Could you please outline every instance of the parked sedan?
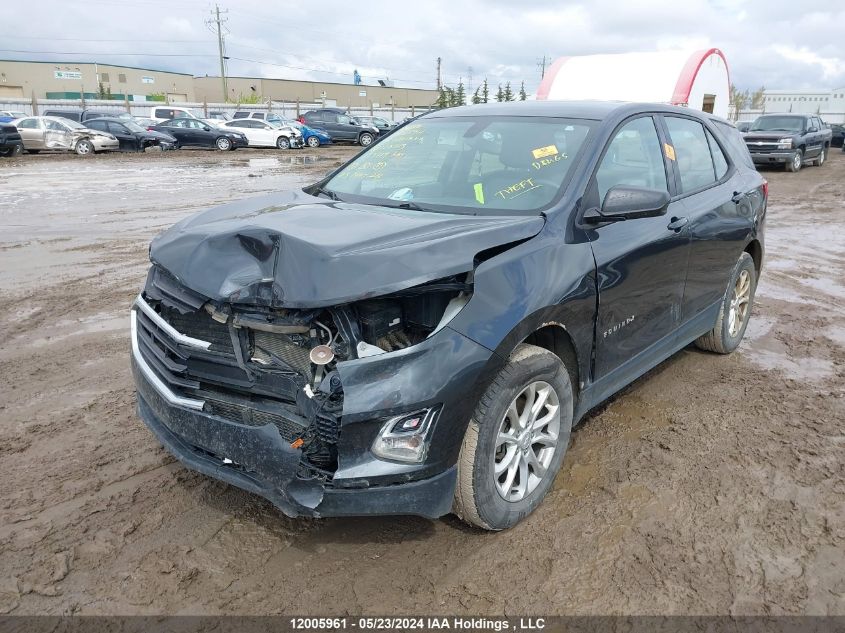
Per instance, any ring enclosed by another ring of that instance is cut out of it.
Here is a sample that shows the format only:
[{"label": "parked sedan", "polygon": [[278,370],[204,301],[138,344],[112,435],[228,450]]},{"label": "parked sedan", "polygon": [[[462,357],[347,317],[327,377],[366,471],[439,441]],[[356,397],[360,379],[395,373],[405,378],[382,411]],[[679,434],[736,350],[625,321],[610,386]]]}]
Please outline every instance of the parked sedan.
[{"label": "parked sedan", "polygon": [[220,129],[239,131],[246,136],[250,147],[275,147],[279,149],[301,148],[304,144],[301,132],[293,128],[284,126],[280,127],[262,120],[252,119],[238,119],[221,124]]},{"label": "parked sedan", "polygon": [[24,112],[20,111],[10,111],[2,110],[0,113],[0,123],[8,123],[20,118],[24,118],[28,115]]},{"label": "parked sedan", "polygon": [[88,128],[110,133],[119,140],[119,150],[143,152],[149,147],[159,147],[164,150],[169,149],[174,149],[177,143],[177,139],[168,134],[153,130],[148,130],[132,120],[102,117],[90,120],[85,123]]},{"label": "parked sedan", "polygon": [[375,116],[355,116],[354,118],[360,125],[368,127],[375,127],[379,131],[379,135],[382,136],[390,132],[397,124],[389,121],[381,117]]},{"label": "parked sedan", "polygon": [[16,120],[14,124],[20,132],[26,152],[35,153],[44,150],[73,151],[80,155],[86,155],[105,150],[115,150],[119,148],[119,142],[112,134],[88,128],[78,122],[67,119],[42,116],[35,116]]},{"label": "parked sedan", "polygon": [[159,123],[152,129],[172,135],[176,139],[177,147],[205,147],[216,148],[222,151],[234,150],[239,147],[246,147],[248,143],[247,137],[236,130],[226,130],[202,120],[187,118],[178,118]]},{"label": "parked sedan", "polygon": [[310,147],[315,148],[323,145],[332,143],[332,138],[325,130],[312,128],[294,120],[285,119],[281,121],[281,126],[285,126],[293,128],[299,131],[302,135],[304,143]]}]

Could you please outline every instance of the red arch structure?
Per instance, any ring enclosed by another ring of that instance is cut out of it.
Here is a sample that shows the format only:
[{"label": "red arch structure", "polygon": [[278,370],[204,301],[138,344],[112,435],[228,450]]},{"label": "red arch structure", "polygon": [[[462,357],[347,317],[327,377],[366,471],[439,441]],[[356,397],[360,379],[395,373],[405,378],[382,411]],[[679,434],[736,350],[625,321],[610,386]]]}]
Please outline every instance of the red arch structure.
[{"label": "red arch structure", "polygon": [[[728,87],[730,83],[729,69],[726,58],[722,51],[717,48],[697,50],[689,56],[679,74],[671,95],[667,95],[662,101],[677,105],[687,104],[697,76],[706,59],[713,55],[718,55],[723,60],[728,76]],[[547,100],[559,73],[566,63],[573,58],[569,56],[557,58],[546,73],[538,88],[536,95],[536,100]]]}]

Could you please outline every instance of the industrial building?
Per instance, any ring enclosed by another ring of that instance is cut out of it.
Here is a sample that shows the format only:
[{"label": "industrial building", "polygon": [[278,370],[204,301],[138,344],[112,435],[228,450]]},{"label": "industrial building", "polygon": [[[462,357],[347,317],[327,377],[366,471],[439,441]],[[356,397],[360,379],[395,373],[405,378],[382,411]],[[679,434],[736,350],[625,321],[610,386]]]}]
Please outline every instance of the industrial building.
[{"label": "industrial building", "polygon": [[718,49],[712,48],[698,51],[671,51],[562,57],[556,60],[545,75],[537,92],[537,99],[562,100],[577,100],[588,99],[667,103],[685,106],[727,117],[729,105],[729,70],[724,54]]},{"label": "industrial building", "polygon": [[798,91],[794,90],[768,90],[764,91],[763,108],[765,112],[790,112],[812,114],[823,114],[827,112],[840,114],[845,113],[845,87],[836,89]]},{"label": "industrial building", "polygon": [[[228,100],[235,103],[241,98],[259,95],[265,100],[294,102],[295,101],[314,103],[324,101],[327,105],[345,107],[393,106],[398,107],[429,107],[438,99],[438,91],[345,83],[319,82],[294,80],[238,77],[227,77]],[[194,89],[197,101],[224,102],[222,82],[220,77],[207,76],[194,78]]]},{"label": "industrial building", "polygon": [[[0,60],[0,98],[79,99],[83,94],[86,99],[95,99],[101,82],[115,100],[146,101],[152,96],[174,102],[197,102],[220,103],[225,102],[221,77],[195,77],[190,74],[89,62],[52,62]],[[233,103],[243,99],[253,100],[257,95],[264,100],[310,103],[322,102],[342,107],[429,107],[437,100],[437,91],[385,86],[244,77],[226,77],[228,100]]]},{"label": "industrial building", "polygon": [[115,99],[146,100],[148,95],[156,94],[165,96],[172,101],[194,101],[193,75],[189,74],[125,66],[118,66],[93,62],[55,62],[0,60],[0,97],[64,99],[78,99],[83,95],[89,99],[96,98],[100,81]]}]

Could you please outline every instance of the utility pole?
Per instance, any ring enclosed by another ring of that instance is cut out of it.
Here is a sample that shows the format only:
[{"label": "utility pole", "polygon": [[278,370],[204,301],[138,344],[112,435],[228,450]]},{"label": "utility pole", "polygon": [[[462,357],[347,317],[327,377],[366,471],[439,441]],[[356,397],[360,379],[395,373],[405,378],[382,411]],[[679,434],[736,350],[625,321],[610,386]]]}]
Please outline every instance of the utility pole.
[{"label": "utility pole", "polygon": [[537,62],[537,66],[541,69],[541,81],[544,77],[546,64],[547,64],[547,60],[545,54],[542,59],[542,60]]},{"label": "utility pole", "polygon": [[[221,18],[221,12],[219,6],[215,4],[215,8],[212,12],[212,18],[207,23],[215,28],[218,39],[218,45],[220,69],[224,102],[228,101],[228,94],[225,64],[226,57],[224,53],[225,49],[224,38],[223,25],[227,20],[227,18]],[[224,9],[223,14],[227,13]]]},{"label": "utility pole", "polygon": [[437,91],[441,90],[442,86],[441,77],[441,64],[442,60],[441,57],[437,57],[436,61],[437,63]]}]

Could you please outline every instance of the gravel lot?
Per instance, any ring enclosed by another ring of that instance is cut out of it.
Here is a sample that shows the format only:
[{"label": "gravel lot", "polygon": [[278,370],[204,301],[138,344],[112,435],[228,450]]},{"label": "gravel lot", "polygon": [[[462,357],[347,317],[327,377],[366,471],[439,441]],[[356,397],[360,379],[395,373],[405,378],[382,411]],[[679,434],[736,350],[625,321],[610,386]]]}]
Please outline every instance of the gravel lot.
[{"label": "gravel lot", "polygon": [[835,150],[823,168],[809,167],[796,174],[766,171],[771,184],[765,268],[747,338],[739,352],[725,358],[686,348],[589,416],[578,429],[555,487],[536,514],[505,534],[478,533],[453,518],[433,522],[416,518],[290,520],[264,500],[185,469],[169,456],[137,418],[128,360],[128,309],[144,278],[149,238],[185,215],[214,204],[310,182],[353,154],[356,148],[327,148],[295,152],[239,151],[225,154],[201,151],[91,157],[45,156],[0,160],[0,451],[4,467],[0,506],[0,613],[95,614],[455,613],[496,614],[845,614],[845,155]]}]

